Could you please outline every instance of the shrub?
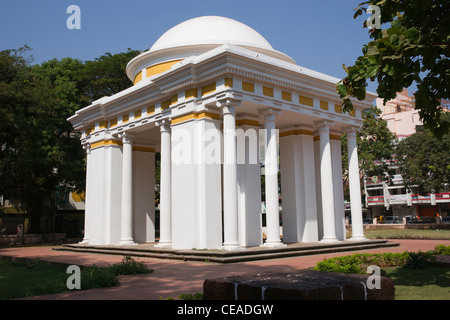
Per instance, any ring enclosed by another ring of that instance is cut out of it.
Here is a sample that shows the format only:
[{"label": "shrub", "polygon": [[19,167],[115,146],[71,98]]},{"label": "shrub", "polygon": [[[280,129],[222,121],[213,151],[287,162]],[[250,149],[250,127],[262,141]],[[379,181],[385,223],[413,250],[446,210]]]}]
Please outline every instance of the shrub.
[{"label": "shrub", "polygon": [[439,244],[435,246],[435,253],[438,255],[450,255],[450,246],[446,246],[442,244]]},{"label": "shrub", "polygon": [[420,252],[409,252],[409,257],[406,262],[407,263],[403,266],[406,268],[418,269],[419,268],[425,268],[426,264],[429,262],[434,260],[435,256],[435,252],[431,251],[425,252],[418,251]]},{"label": "shrub", "polygon": [[178,296],[178,299],[183,300],[203,300],[203,294],[201,293],[197,293],[193,294],[182,294]]},{"label": "shrub", "polygon": [[94,266],[88,268],[82,271],[81,276],[81,288],[84,289],[106,287],[119,286],[119,281],[114,272],[109,268],[104,268],[98,267],[94,265]]},{"label": "shrub", "polygon": [[145,264],[145,263],[136,261],[130,257],[129,256],[125,256],[120,263],[112,265],[110,268],[112,271],[116,276],[136,274],[151,273],[154,271],[152,270],[147,268]]},{"label": "shrub", "polygon": [[400,266],[405,264],[409,256],[407,252],[402,253],[384,253],[380,254],[356,253],[351,255],[332,258],[324,260],[316,264],[313,270],[320,271],[347,273],[366,273],[367,267],[370,265],[376,265],[380,267],[387,267]]}]

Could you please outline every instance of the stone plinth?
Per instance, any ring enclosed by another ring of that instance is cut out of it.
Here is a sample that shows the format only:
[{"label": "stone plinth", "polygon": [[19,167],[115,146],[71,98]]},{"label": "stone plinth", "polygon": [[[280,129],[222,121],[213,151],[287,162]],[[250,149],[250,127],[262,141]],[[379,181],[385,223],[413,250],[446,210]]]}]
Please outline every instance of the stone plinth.
[{"label": "stone plinth", "polygon": [[380,282],[380,289],[370,289],[366,286],[369,275],[342,274],[325,272],[318,272],[310,270],[300,270],[289,273],[269,273],[253,275],[229,277],[214,279],[207,279],[204,283],[204,294],[203,298],[206,300],[393,300],[395,291],[394,285],[391,279],[385,277],[381,277]]}]

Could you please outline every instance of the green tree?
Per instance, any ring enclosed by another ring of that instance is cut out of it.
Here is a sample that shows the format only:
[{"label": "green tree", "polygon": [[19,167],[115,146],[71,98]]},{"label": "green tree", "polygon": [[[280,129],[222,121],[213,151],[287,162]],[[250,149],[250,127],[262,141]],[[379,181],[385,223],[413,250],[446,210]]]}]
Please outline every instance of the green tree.
[{"label": "green tree", "polygon": [[[442,139],[438,139],[428,130],[423,130],[412,135],[401,141],[396,148],[399,162],[399,168],[407,188],[418,194],[425,195],[429,193],[444,191],[450,185],[450,134],[444,135]],[[450,122],[450,112],[443,115],[442,120]]]},{"label": "green tree", "polygon": [[126,67],[129,61],[131,60],[140,53],[140,51],[128,49],[127,52],[115,54],[107,53],[91,61],[85,61],[85,67],[80,71],[81,90],[86,99],[90,102],[94,101],[105,96],[109,96],[124,90],[132,86],[132,83],[126,74]]},{"label": "green tree", "polygon": [[[368,79],[378,82],[377,93],[386,102],[396,97],[396,93],[401,91],[414,83],[418,86],[415,94],[416,106],[425,127],[439,138],[449,131],[449,123],[441,121],[443,112],[440,103],[441,99],[450,99],[450,45],[450,2],[446,0],[372,0],[361,3],[356,9],[355,18],[367,11],[368,5],[377,5],[381,11],[381,29],[373,28],[368,30],[372,40],[363,46],[363,55],[357,58],[354,65],[349,67],[343,66],[348,75],[337,85],[337,91],[343,100],[343,111],[349,111],[353,109],[351,96],[361,100],[365,98]],[[364,27],[368,24],[365,20]]]},{"label": "green tree", "polygon": [[[373,106],[363,111],[363,125],[357,134],[358,157],[361,176],[374,176],[384,176],[384,173],[387,172],[387,166],[386,162],[381,160],[391,160],[394,150],[394,145],[395,135],[388,130],[386,121],[380,117],[381,111],[377,107]],[[342,156],[342,161],[344,177],[344,182],[347,181],[348,160],[347,143],[347,138],[345,134],[341,136]]]},{"label": "green tree", "polygon": [[0,65],[2,77],[0,84],[0,95],[1,113],[7,121],[2,122],[0,129],[1,154],[0,159],[0,194],[21,204],[31,217],[31,232],[40,232],[42,213],[52,213],[55,202],[55,190],[59,186],[68,190],[82,187],[84,179],[84,153],[79,143],[79,137],[65,119],[80,107],[77,95],[76,78],[77,70],[83,67],[80,62],[72,59],[65,59],[61,61],[54,60],[32,67],[26,57],[28,47],[15,50],[7,50],[0,53]]},{"label": "green tree", "polygon": [[138,51],[130,51],[114,55],[108,53],[93,61],[83,62],[73,58],[55,59],[36,65],[31,65],[31,58],[28,54],[30,48],[26,47],[15,50],[0,51],[0,116],[2,120],[0,124],[0,194],[16,202],[26,209],[31,219],[31,232],[42,232],[40,223],[42,215],[53,211],[55,207],[55,190],[64,192],[84,190],[85,180],[85,153],[81,146],[79,133],[74,131],[67,119],[79,109],[89,104],[94,100],[106,95],[111,95],[132,85],[125,73],[126,64]]}]

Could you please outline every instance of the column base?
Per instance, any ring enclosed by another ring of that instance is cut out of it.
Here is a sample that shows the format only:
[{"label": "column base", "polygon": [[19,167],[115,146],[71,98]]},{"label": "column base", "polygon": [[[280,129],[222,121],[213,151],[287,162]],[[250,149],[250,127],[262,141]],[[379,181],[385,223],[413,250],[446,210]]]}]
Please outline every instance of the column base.
[{"label": "column base", "polygon": [[236,251],[243,250],[246,248],[239,246],[239,244],[238,243],[235,243],[231,244],[223,244],[222,248],[221,248],[222,250],[231,251]]},{"label": "column base", "polygon": [[160,248],[172,248],[172,242],[166,241],[168,242],[160,242],[153,247]]},{"label": "column base", "polygon": [[323,238],[323,239],[318,242],[321,243],[335,243],[342,242],[339,239],[335,238]]},{"label": "column base", "polygon": [[80,242],[78,243],[80,244],[89,244],[89,239],[84,239]]},{"label": "column base", "polygon": [[260,246],[263,247],[273,248],[280,247],[284,247],[288,245],[283,243],[282,244],[281,240],[276,241],[278,240],[270,241],[271,240],[267,241],[263,244]]},{"label": "column base", "polygon": [[124,240],[120,240],[119,242],[119,245],[123,246],[127,246],[138,245],[133,239],[128,239]]},{"label": "column base", "polygon": [[368,239],[364,236],[352,236],[347,240],[352,241],[367,241],[370,239]]}]

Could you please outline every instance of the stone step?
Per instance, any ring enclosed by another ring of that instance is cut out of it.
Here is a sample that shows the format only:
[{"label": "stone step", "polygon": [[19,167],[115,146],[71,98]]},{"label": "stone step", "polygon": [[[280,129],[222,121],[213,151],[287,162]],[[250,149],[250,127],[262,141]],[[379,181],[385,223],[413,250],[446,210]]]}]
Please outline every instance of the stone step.
[{"label": "stone step", "polygon": [[316,244],[294,244],[276,248],[271,248],[257,247],[234,251],[216,250],[185,250],[161,249],[146,245],[141,245],[124,247],[120,246],[99,246],[79,244],[71,244],[53,248],[54,250],[118,255],[165,259],[174,259],[188,261],[205,261],[219,263],[232,263],[258,260],[284,258],[296,256],[320,254],[338,252],[375,249],[376,248],[399,246],[399,244],[384,240],[371,240],[358,242],[346,241],[337,243],[327,244],[318,243]]}]

